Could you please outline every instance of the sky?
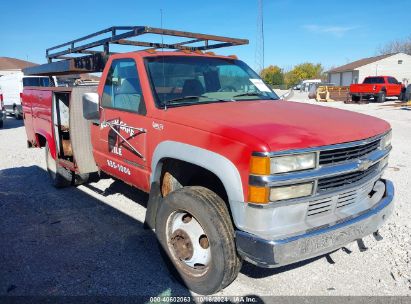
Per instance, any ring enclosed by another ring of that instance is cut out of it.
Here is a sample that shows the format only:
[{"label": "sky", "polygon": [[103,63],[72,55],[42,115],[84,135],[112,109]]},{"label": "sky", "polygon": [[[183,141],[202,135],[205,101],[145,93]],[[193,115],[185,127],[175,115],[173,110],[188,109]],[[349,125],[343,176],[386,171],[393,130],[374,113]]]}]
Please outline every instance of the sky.
[{"label": "sky", "polygon": [[[0,56],[12,57],[39,63],[45,63],[45,49],[114,25],[144,25],[160,27],[162,10],[162,25],[166,28],[249,39],[249,45],[216,50],[216,53],[225,55],[234,54],[253,68],[256,67],[256,48],[258,5],[256,0],[208,0],[204,1],[168,0],[114,0],[110,1],[94,0],[47,1],[43,0],[2,0],[0,4]],[[329,0],[325,1],[279,0],[263,0],[264,32],[265,53],[264,60],[265,66],[276,65],[288,70],[297,64],[307,62],[320,63],[326,68],[334,67],[359,59],[376,55],[378,48],[390,41],[409,37],[411,33],[411,18],[405,14],[409,7],[409,0],[384,1],[378,0]]]}]

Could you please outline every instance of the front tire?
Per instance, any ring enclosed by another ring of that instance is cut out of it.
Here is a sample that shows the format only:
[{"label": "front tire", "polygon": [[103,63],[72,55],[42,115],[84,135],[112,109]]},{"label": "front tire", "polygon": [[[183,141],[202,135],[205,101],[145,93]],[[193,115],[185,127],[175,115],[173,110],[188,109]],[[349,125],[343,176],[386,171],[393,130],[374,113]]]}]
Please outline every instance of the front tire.
[{"label": "front tire", "polygon": [[156,219],[156,232],[161,251],[172,273],[179,274],[178,278],[191,290],[199,294],[213,294],[229,285],[237,276],[242,264],[241,259],[237,253],[234,238],[234,229],[225,203],[215,192],[203,187],[193,186],[179,189],[174,191],[165,197],[159,207]]},{"label": "front tire", "polygon": [[52,185],[57,188],[67,187],[71,185],[72,183],[73,176],[71,171],[66,169],[60,165],[58,163],[52,156],[50,150],[48,143],[47,143],[45,148],[47,171],[48,171],[50,180]]}]

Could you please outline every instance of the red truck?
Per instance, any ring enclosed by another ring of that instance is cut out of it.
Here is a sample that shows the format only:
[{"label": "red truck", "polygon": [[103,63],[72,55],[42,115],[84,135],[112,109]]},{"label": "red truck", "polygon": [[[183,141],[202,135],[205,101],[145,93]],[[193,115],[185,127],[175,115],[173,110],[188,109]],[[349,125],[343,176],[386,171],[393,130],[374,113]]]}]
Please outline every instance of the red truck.
[{"label": "red truck", "polygon": [[386,101],[386,97],[398,97],[399,100],[403,100],[405,91],[405,86],[401,83],[397,81],[394,77],[388,76],[370,76],[365,78],[362,84],[350,84],[350,94],[353,101],[359,101],[363,99],[369,100],[372,96],[375,101],[381,103]]},{"label": "red truck", "polygon": [[[279,267],[331,252],[355,240],[364,249],[362,238],[371,234],[379,240],[378,230],[392,213],[394,190],[392,182],[381,178],[391,149],[391,129],[387,122],[373,117],[331,108],[280,100],[252,69],[234,56],[221,56],[207,51],[214,48],[244,44],[247,40],[139,26],[135,27],[113,27],[99,33],[75,40],[47,50],[49,63],[26,69],[25,74],[45,76],[103,71],[99,87],[25,88],[23,95],[23,109],[29,147],[45,147],[47,166],[52,184],[57,187],[73,185],[85,182],[91,174],[105,173],[149,194],[145,223],[147,227],[154,230],[166,261],[173,266],[188,288],[200,294],[212,294],[230,284],[236,277],[244,259],[260,267]],[[146,33],[184,37],[189,41],[171,44],[126,40]],[[109,46],[113,43],[147,47],[137,52],[109,54]],[[77,45],[102,33],[111,34],[109,38]],[[84,55],[67,59],[70,52]],[[104,51],[96,53],[95,46],[104,46]]]}]

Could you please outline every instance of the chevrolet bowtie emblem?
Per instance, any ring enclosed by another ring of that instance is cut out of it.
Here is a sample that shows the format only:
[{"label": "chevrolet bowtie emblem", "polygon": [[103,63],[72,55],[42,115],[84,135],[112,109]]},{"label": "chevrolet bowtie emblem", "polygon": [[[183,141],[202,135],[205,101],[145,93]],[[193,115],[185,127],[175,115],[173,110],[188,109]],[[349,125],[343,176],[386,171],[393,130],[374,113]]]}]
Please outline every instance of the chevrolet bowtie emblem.
[{"label": "chevrolet bowtie emblem", "polygon": [[369,160],[360,160],[359,165],[358,167],[360,171],[364,171],[368,169],[372,164],[373,163]]}]

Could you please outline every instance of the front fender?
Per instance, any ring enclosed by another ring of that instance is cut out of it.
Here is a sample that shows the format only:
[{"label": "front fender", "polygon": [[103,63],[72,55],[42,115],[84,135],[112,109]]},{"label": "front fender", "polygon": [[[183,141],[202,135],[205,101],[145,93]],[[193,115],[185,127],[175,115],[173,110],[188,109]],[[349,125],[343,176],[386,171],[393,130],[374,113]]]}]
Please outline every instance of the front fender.
[{"label": "front fender", "polygon": [[225,188],[230,203],[230,207],[232,207],[232,202],[244,202],[244,197],[241,177],[236,167],[230,160],[223,156],[214,152],[195,146],[179,142],[171,141],[163,141],[155,148],[151,165],[152,172],[151,179],[151,183],[155,182],[160,180],[161,170],[161,160],[165,158],[172,158],[194,164],[212,172],[220,179]]}]

